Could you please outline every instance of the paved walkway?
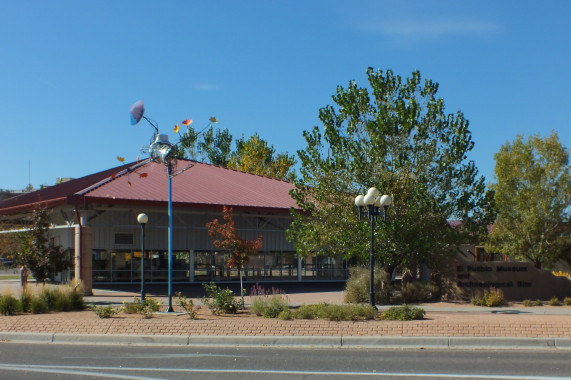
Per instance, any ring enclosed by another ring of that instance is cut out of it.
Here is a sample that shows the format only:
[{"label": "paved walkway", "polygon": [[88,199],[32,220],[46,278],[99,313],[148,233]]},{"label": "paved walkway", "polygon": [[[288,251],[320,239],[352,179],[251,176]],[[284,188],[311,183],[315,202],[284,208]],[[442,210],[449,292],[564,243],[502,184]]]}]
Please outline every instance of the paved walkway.
[{"label": "paved walkway", "polygon": [[[514,306],[498,308],[485,308],[462,304],[431,303],[421,305],[427,312],[424,320],[403,322],[395,321],[334,322],[323,320],[293,320],[265,319],[242,312],[234,316],[213,316],[206,307],[200,311],[198,319],[192,320],[182,313],[161,313],[148,320],[136,315],[119,314],[110,319],[99,319],[92,311],[8,316],[0,317],[0,340],[46,341],[55,342],[85,341],[115,343],[208,344],[293,344],[339,346],[351,344],[367,346],[406,346],[410,344],[415,347],[444,346],[485,347],[548,347],[571,348],[571,307],[530,307]],[[320,302],[343,303],[343,291],[287,294],[291,306]],[[138,293],[94,289],[94,295],[85,298],[87,304],[120,304],[124,301],[131,301]],[[14,288],[14,282],[0,281],[0,289]],[[168,302],[165,297],[157,297],[164,303]]]}]

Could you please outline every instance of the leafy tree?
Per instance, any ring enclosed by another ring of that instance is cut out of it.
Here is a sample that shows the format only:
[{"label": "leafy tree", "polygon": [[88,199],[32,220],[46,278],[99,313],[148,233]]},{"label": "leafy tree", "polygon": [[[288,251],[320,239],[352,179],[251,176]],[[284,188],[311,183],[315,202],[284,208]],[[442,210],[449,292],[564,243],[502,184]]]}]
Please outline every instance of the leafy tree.
[{"label": "leafy tree", "polygon": [[[385,72],[368,68],[367,73],[370,88],[361,88],[352,80],[346,88],[339,86],[333,98],[335,106],[327,106],[319,110],[319,117],[324,127],[323,132],[317,127],[303,133],[308,146],[297,153],[301,161],[301,177],[295,182],[296,188],[291,192],[301,210],[294,212],[294,221],[288,232],[288,238],[293,241],[299,253],[305,255],[332,255],[343,254],[347,257],[358,257],[365,263],[368,256],[370,232],[367,223],[359,220],[353,201],[355,196],[374,186],[392,197],[394,203],[389,209],[386,223],[378,223],[375,232],[375,258],[389,275],[400,264],[412,267],[422,263],[434,264],[437,258],[453,252],[456,243],[469,231],[473,233],[486,224],[492,214],[485,193],[484,177],[479,177],[474,163],[465,159],[473,144],[467,121],[461,112],[445,114],[444,100],[436,97],[438,84],[428,79],[422,82],[420,72],[414,71],[411,77],[404,80],[389,70]],[[447,221],[452,218],[461,220],[464,231],[451,229]]]},{"label": "leafy tree", "polygon": [[[6,233],[4,234],[0,234],[0,256],[8,259],[12,259],[18,250],[19,248],[19,240],[16,234]],[[0,230],[4,231],[9,230],[12,226],[7,223],[0,223]]]},{"label": "leafy tree", "polygon": [[296,163],[294,157],[284,153],[276,154],[273,146],[269,144],[256,133],[246,140],[244,136],[236,141],[236,151],[233,152],[228,167],[255,174],[286,180],[293,180],[294,176],[293,165]]},{"label": "leafy tree", "polygon": [[237,233],[233,216],[233,211],[231,207],[223,206],[223,218],[225,222],[221,224],[216,218],[211,222],[206,223],[209,235],[215,238],[214,243],[216,247],[221,249],[230,250],[230,255],[226,263],[228,267],[238,269],[240,280],[240,287],[242,295],[242,305],[243,303],[243,287],[242,270],[244,266],[248,261],[250,256],[258,252],[261,248],[263,243],[263,239],[261,235],[256,239],[251,241],[241,238]]},{"label": "leafy tree", "polygon": [[569,223],[569,206],[571,202],[571,174],[569,164],[569,151],[561,143],[556,133],[552,132],[549,137],[542,138],[538,135],[532,136],[525,140],[520,134],[513,143],[506,142],[495,156],[496,163],[495,172],[497,183],[492,185],[495,195],[495,201],[498,212],[498,217],[486,245],[486,250],[513,256],[519,259],[527,259],[533,261],[536,267],[543,265],[550,265],[562,258],[571,259],[571,245]]},{"label": "leafy tree", "polygon": [[276,153],[275,148],[257,134],[252,135],[248,140],[243,136],[235,142],[235,150],[232,150],[233,137],[227,129],[215,129],[211,124],[204,131],[198,132],[189,124],[185,132],[180,134],[180,144],[173,148],[178,150],[175,155],[182,156],[195,160],[200,160],[212,164],[231,168],[251,173],[289,181],[293,180],[295,174],[294,170],[295,158],[285,153]]},{"label": "leafy tree", "polygon": [[50,222],[49,221],[49,213],[45,207],[34,210],[32,217],[33,222],[30,231],[20,235],[20,251],[17,256],[17,262],[28,267],[32,274],[38,282],[45,283],[47,279],[57,273],[69,268],[71,263],[67,258],[67,254],[62,249],[60,245],[54,245],[48,234]]},{"label": "leafy tree", "polygon": [[222,130],[217,128],[216,131],[211,127],[202,134],[202,141],[198,143],[199,150],[206,158],[212,164],[227,167],[229,162],[231,153],[231,147],[233,138],[227,129]]}]

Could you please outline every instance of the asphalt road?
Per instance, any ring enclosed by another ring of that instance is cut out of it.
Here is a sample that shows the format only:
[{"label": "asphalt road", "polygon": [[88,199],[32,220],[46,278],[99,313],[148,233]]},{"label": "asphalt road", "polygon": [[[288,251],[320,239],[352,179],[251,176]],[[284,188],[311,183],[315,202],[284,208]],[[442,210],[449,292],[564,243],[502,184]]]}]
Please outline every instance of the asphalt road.
[{"label": "asphalt road", "polygon": [[413,350],[281,348],[260,347],[254,348],[218,347],[198,348],[186,347],[105,345],[85,345],[0,343],[0,379],[99,379],[104,378],[127,379],[348,379],[367,378],[408,379],[571,379],[571,352],[563,350],[425,350]]}]

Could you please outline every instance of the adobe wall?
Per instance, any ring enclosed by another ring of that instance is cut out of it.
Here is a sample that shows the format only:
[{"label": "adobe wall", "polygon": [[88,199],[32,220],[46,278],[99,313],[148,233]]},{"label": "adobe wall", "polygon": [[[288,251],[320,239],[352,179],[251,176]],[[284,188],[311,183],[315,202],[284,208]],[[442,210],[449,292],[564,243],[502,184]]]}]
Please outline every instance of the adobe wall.
[{"label": "adobe wall", "polygon": [[501,289],[506,300],[520,301],[526,299],[539,299],[546,300],[556,296],[561,300],[567,297],[571,297],[571,280],[565,277],[555,276],[548,271],[535,268],[532,263],[520,262],[476,262],[472,256],[460,253],[448,262],[444,271],[444,288],[448,299],[469,300],[475,295],[483,294],[484,290],[491,287]]}]

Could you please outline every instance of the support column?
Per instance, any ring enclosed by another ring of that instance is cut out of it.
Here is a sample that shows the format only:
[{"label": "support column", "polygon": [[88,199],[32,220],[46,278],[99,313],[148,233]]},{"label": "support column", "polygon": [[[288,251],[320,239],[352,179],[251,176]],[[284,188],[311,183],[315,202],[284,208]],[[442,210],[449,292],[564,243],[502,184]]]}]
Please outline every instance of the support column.
[{"label": "support column", "polygon": [[92,231],[90,227],[82,226],[84,227],[76,226],[75,229],[75,279],[76,283],[81,281],[85,295],[92,295]]},{"label": "support column", "polygon": [[195,281],[195,252],[193,248],[192,250],[190,250],[190,260],[189,276],[190,282],[194,283]]}]

